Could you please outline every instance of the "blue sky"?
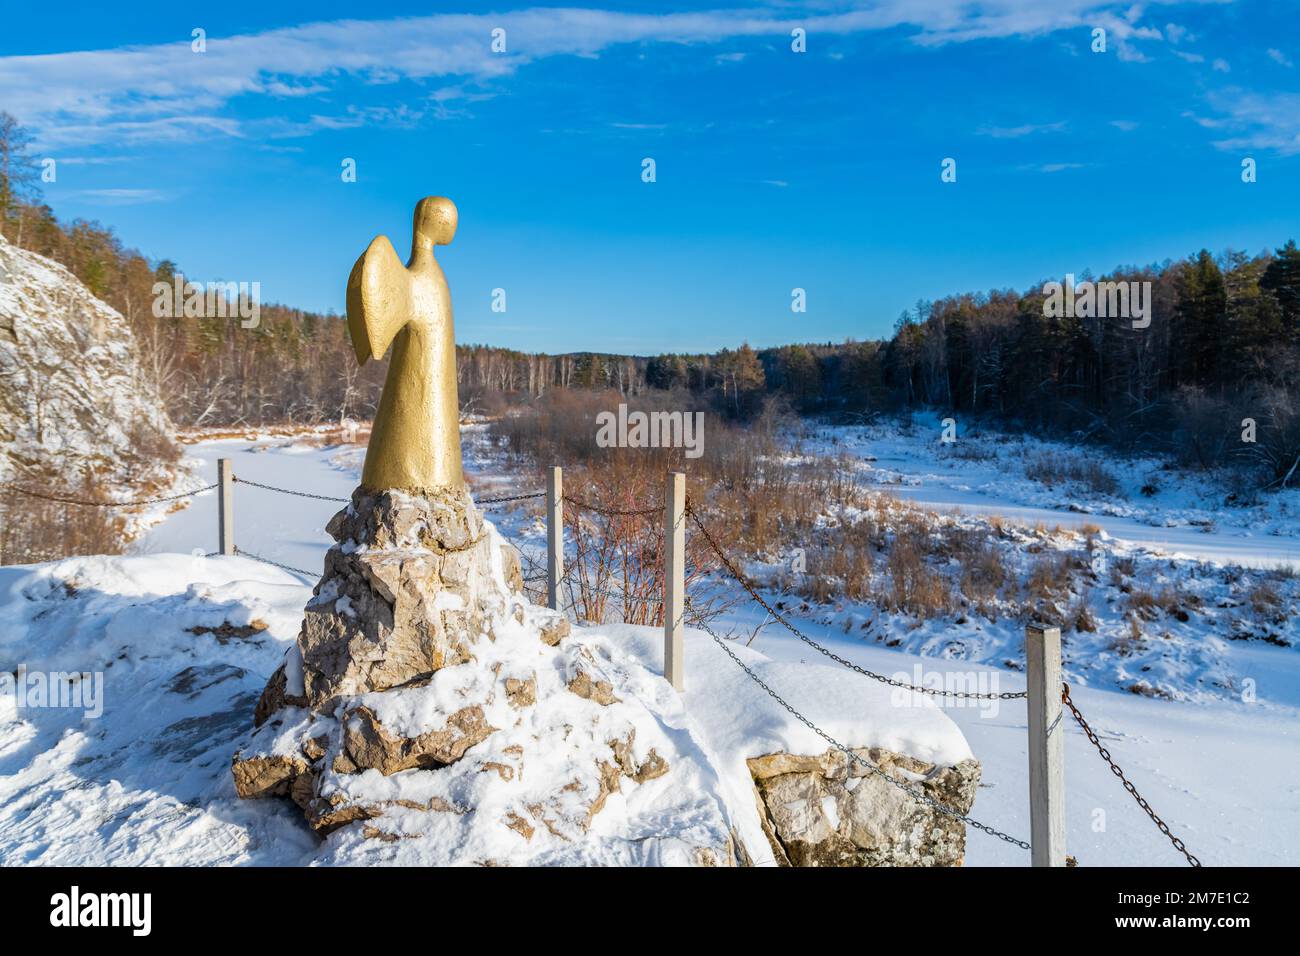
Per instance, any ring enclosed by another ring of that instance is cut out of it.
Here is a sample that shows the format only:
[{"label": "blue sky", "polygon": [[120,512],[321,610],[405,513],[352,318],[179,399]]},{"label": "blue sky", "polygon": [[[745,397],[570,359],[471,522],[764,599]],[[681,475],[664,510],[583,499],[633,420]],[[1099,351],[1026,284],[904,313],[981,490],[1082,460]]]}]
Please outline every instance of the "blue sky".
[{"label": "blue sky", "polygon": [[[76,8],[11,5],[0,41],[0,104],[37,134],[37,155],[59,161],[44,196],[60,216],[100,219],[151,258],[172,257],[195,279],[261,282],[264,300],[338,312],[351,264],[377,232],[408,249],[412,205],[425,194],[450,195],[461,211],[456,242],[438,252],[452,287],[458,340],[540,350],[681,351],[882,336],[915,300],[1180,257],[1201,248],[1261,250],[1300,236],[1300,37],[1293,1],[1113,3],[1090,0],[881,0],[875,2],[547,5],[280,3],[235,1],[207,7],[146,2]],[[1241,183],[1242,158],[1256,159],[1258,182]],[[941,183],[941,160],[957,160],[957,182]],[[1093,27],[1106,29],[1107,52],[1091,52]],[[807,30],[806,53],[791,51],[792,28]],[[794,287],[806,289],[807,312],[790,311]],[[206,30],[207,52],[191,52],[192,29]],[[507,312],[491,311],[492,289],[505,288]],[[641,182],[643,158],[655,159],[657,182]],[[356,159],[357,182],[342,182],[343,159]],[[506,53],[490,49],[495,27],[506,29]]]}]

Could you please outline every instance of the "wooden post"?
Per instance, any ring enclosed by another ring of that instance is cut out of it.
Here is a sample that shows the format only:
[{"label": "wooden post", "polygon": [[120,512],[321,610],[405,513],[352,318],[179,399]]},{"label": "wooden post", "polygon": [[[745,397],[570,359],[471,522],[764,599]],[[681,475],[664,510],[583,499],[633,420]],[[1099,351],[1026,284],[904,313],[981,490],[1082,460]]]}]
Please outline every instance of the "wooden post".
[{"label": "wooden post", "polygon": [[1027,702],[1029,737],[1029,774],[1031,865],[1037,867],[1062,867],[1066,865],[1066,836],[1064,806],[1064,736],[1061,671],[1060,629],[1030,624],[1026,630]]},{"label": "wooden post", "polygon": [[218,473],[219,537],[218,552],[223,555],[235,555],[233,524],[233,473],[230,459],[222,458],[218,460]]},{"label": "wooden post", "polygon": [[670,473],[666,488],[664,579],[664,676],[676,691],[683,691],[683,630],[685,547],[685,517],[684,512],[686,495],[685,474],[680,472]]},{"label": "wooden post", "polygon": [[563,563],[563,494],[562,469],[556,465],[549,469],[547,484],[548,600],[548,607],[554,610],[560,610],[560,587],[564,572]]}]

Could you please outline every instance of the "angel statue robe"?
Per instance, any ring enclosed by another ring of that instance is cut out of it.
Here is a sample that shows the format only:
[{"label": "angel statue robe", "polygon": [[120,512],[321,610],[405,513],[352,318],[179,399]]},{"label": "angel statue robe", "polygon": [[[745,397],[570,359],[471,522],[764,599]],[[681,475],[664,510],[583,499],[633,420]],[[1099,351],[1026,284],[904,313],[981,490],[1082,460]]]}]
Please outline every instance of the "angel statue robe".
[{"label": "angel statue robe", "polygon": [[353,267],[347,284],[346,299],[349,334],[360,364],[383,356],[392,346],[392,356],[368,446],[361,485],[372,493],[394,489],[422,495],[434,490],[463,487],[452,309],[447,281],[434,255],[434,245],[451,243],[457,224],[457,207],[445,197],[422,198],[415,209],[411,259],[403,266],[387,236],[377,236]]}]

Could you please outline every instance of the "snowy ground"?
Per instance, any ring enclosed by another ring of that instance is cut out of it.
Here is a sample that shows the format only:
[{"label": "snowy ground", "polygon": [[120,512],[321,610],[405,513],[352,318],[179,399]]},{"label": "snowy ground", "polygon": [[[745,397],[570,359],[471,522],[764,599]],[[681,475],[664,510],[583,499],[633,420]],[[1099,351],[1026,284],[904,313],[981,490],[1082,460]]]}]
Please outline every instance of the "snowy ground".
[{"label": "snowy ground", "polygon": [[[240,864],[514,862],[629,864],[690,862],[693,847],[721,848],[735,831],[759,863],[772,862],[758,822],[745,758],[771,752],[818,753],[826,747],[812,732],[777,709],[705,634],[689,633],[693,688],[680,699],[663,679],[660,632],[620,624],[577,629],[554,654],[577,660],[638,705],[635,742],[669,757],[669,773],[613,794],[586,839],[524,839],[502,827],[470,827],[468,847],[451,843],[465,828],[458,814],[395,814],[398,828],[421,823],[435,828],[427,840],[380,841],[342,830],[323,843],[308,831],[297,808],[281,800],[240,801],[229,773],[232,753],[248,740],[254,703],[295,636],[309,589],[285,572],[242,557],[152,556],[79,558],[0,573],[0,658],[22,669],[29,706],[16,707],[13,693],[0,693],[0,864]],[[790,695],[815,722],[850,747],[881,746],[947,767],[972,755],[960,730],[927,699],[907,693],[909,707],[896,707],[897,693],[877,684],[863,688],[854,674],[839,668],[775,661],[742,646],[734,651],[755,674]],[[565,692],[559,674],[536,672],[556,685],[527,713],[560,722],[549,731],[566,743],[554,756],[594,769],[604,738],[582,733],[584,706],[603,719],[630,707],[617,701],[607,709]],[[402,729],[429,690],[458,700],[458,680],[488,673],[494,650],[517,659],[528,650],[548,652],[534,634],[500,635],[481,662],[438,672],[452,683],[359,699],[379,709],[386,726]],[[481,758],[466,756],[450,793],[436,792],[458,774],[364,774],[346,779],[373,799],[428,801],[431,793],[455,805],[456,784],[483,787]],[[63,707],[38,706],[28,674],[94,673],[64,692]],[[548,773],[545,758],[529,752],[529,779],[566,779],[567,766]],[[497,751],[534,735],[503,730],[489,742]],[[489,711],[494,727],[507,724]]]},{"label": "snowy ground", "polygon": [[[9,593],[22,571],[0,571],[2,664],[79,669],[92,649],[121,669],[120,685],[108,678],[108,694],[129,694],[139,702],[125,719],[83,720],[66,715],[0,726],[0,863],[187,862],[297,863],[316,858],[320,851],[292,806],[237,801],[229,780],[229,756],[284,642],[292,640],[312,582],[246,559],[191,557],[216,547],[215,497],[209,493],[156,527],[138,543],[140,552],[171,552],[163,557],[89,560],[69,575],[104,582],[73,594],[50,587],[49,606],[34,612],[29,599]],[[1223,699],[1187,703],[1145,698],[1098,687],[1076,687],[1072,695],[1129,776],[1171,827],[1207,865],[1300,863],[1300,674],[1293,649],[1250,646],[1234,649],[1267,678],[1252,705]],[[1179,865],[1182,860],[1114,779],[1076,727],[1066,737],[1069,847],[1084,865]],[[997,706],[945,708],[985,770],[973,817],[1019,837],[1028,837],[1024,703],[1009,700]],[[828,677],[829,662],[774,625],[763,628],[751,647],[772,661],[772,685],[834,733],[877,733],[860,704],[879,695],[879,685],[847,671]],[[322,529],[338,505],[236,485],[236,540],[243,549],[317,574],[329,540]],[[203,475],[215,474],[215,457],[232,457],[240,477],[343,499],[352,491],[360,461],[358,452],[277,442],[211,442],[191,448]],[[1005,691],[1023,690],[1023,678],[1014,671],[871,645],[833,625],[800,620],[814,638],[862,666],[917,682],[954,675]],[[717,742],[726,723],[713,680],[732,666],[699,631],[688,638],[686,711],[710,726]],[[1025,865],[1026,852],[972,830],[967,841],[969,865]],[[740,675],[727,691],[737,713],[764,715],[776,706]],[[541,544],[539,526],[520,511],[492,512],[505,532]],[[209,626],[258,620],[268,626],[248,639],[183,630],[210,618]],[[658,667],[653,639],[607,628],[650,668]],[[762,610],[744,607],[719,624],[748,636],[762,620]],[[493,466],[469,445],[466,460],[471,471]],[[29,637],[33,614],[42,612],[39,642]],[[1242,554],[1257,539],[1238,534]],[[938,735],[954,753],[964,745]],[[1099,524],[1111,516],[1075,515]],[[88,614],[85,602],[99,601],[98,613]],[[899,448],[906,463],[922,456]]]},{"label": "snowy ground", "polygon": [[[1072,528],[1092,523],[1116,539],[1160,553],[1197,560],[1227,562],[1248,567],[1300,566],[1300,489],[1264,497],[1254,507],[1226,506],[1228,491],[1217,478],[1172,471],[1159,459],[1123,458],[1096,448],[1077,449],[1058,443],[957,425],[955,442],[942,444],[943,426],[938,414],[915,414],[910,429],[889,421],[873,426],[815,428],[804,447],[810,453],[842,452],[861,459],[865,477],[893,494],[932,509],[1004,517],[1015,522]],[[1102,494],[1071,483],[1048,486],[1025,475],[1027,465],[1042,455],[1094,460],[1118,480],[1117,493]]]}]

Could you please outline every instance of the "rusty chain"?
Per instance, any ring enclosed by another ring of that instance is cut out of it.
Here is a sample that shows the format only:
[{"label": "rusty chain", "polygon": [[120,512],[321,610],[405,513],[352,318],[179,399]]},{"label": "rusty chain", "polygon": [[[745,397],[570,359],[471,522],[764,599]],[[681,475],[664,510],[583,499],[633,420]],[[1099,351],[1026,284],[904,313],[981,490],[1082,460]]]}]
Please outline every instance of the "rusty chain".
[{"label": "rusty chain", "polygon": [[952,691],[940,688],[919,687],[908,682],[897,680],[862,667],[836,654],[828,648],[804,634],[763,598],[756,588],[725,554],[688,500],[685,511],[692,519],[711,548],[729,572],[758,604],[762,606],[776,621],[801,640],[831,660],[860,674],[885,684],[925,695],[950,697],[958,699],[999,700],[1026,699],[1027,692],[982,693],[969,691]]},{"label": "rusty chain", "polygon": [[246,551],[236,546],[234,550],[236,555],[244,557],[297,574],[311,580],[315,579],[319,576],[312,572],[286,565]]},{"label": "rusty chain", "polygon": [[663,514],[664,510],[662,507],[654,507],[638,509],[615,509],[598,505],[565,495],[563,501],[582,509],[609,517],[640,517]]},{"label": "rusty chain", "polygon": [[1062,683],[1062,702],[1066,705],[1086,736],[1108,765],[1111,771],[1122,783],[1124,787],[1179,852],[1183,854],[1192,867],[1202,867],[1198,858],[1188,851],[1183,841],[1174,835],[1166,823],[1160,818],[1127,778],[1122,770],[1114,761],[1109,752],[1102,744],[1098,736],[1092,729],[1071,699],[1068,684]]},{"label": "rusty chain", "polygon": [[1030,844],[976,820],[940,802],[926,793],[920,786],[914,787],[896,779],[879,767],[837,740],[815,724],[786,701],[759,677],[739,658],[722,638],[701,619],[695,625],[707,633],[741,670],[792,716],[849,758],[894,787],[945,815],[958,820],[978,830],[1025,850],[1030,850]]},{"label": "rusty chain", "polygon": [[[349,503],[351,498],[340,498],[304,492],[261,483],[239,477],[235,474],[233,481],[270,491],[295,496],[341,503]],[[539,492],[518,495],[480,499],[474,502],[478,505],[498,504],[544,497],[546,492]]]},{"label": "rusty chain", "polygon": [[70,496],[52,495],[34,491],[11,483],[5,483],[5,487],[11,488],[16,492],[37,499],[61,503],[87,506],[113,508],[120,507],[130,507],[181,500],[218,488],[217,484],[208,485],[195,490],[175,495],[118,502],[108,502],[74,498]]},{"label": "rusty chain", "polygon": [[349,503],[351,498],[339,498],[298,491],[260,483],[246,479],[240,478],[236,475],[232,475],[232,481],[275,492],[293,496],[342,503]]},{"label": "rusty chain", "polygon": [[476,499],[474,503],[481,506],[482,505],[497,504],[531,499],[545,497],[546,492],[538,492],[504,497]]}]

